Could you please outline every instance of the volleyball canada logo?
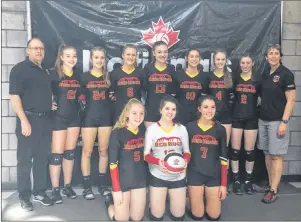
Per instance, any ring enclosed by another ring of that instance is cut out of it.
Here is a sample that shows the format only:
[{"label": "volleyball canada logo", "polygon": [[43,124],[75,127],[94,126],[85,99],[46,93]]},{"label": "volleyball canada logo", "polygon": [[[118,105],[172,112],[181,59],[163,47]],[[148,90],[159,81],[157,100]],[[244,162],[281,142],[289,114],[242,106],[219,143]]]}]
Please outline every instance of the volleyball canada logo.
[{"label": "volleyball canada logo", "polygon": [[171,22],[164,23],[164,22],[161,16],[156,24],[154,21],[152,24],[153,29],[149,28],[149,29],[145,31],[141,31],[143,36],[141,40],[142,40],[151,47],[152,47],[154,43],[158,41],[162,41],[166,43],[168,45],[168,49],[169,48],[178,42],[180,39],[178,38],[180,31],[174,31],[172,27],[170,28],[169,29],[170,23]]}]

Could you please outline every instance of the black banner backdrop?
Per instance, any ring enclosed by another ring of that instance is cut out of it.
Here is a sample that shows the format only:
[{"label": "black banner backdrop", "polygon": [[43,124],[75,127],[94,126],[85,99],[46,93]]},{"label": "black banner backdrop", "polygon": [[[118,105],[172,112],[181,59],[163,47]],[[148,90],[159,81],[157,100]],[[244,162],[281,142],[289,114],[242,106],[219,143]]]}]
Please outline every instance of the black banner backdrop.
[{"label": "black banner backdrop", "polygon": [[[108,0],[98,1],[62,1],[31,1],[32,36],[41,38],[45,45],[45,54],[44,65],[48,68],[53,67],[60,44],[74,45],[78,51],[78,62],[77,67],[86,72],[89,68],[89,50],[95,46],[100,46],[105,48],[107,52],[107,67],[109,71],[122,64],[121,51],[123,46],[128,43],[134,44],[139,47],[139,53],[137,57],[137,65],[142,67],[151,60],[151,47],[154,42],[160,40],[167,42],[169,47],[169,62],[175,65],[179,69],[185,66],[185,52],[192,47],[198,48],[202,53],[202,59],[201,63],[205,72],[212,68],[212,52],[218,48],[225,48],[228,53],[228,68],[235,73],[238,69],[238,58],[242,53],[247,51],[253,53],[257,74],[261,73],[265,66],[264,54],[268,44],[280,42],[281,16],[281,1],[224,1],[220,0],[202,1],[182,1],[176,0],[154,1],[145,0],[127,1],[112,1]],[[91,169],[97,169],[97,161],[91,161],[95,163]],[[77,166],[76,173],[80,172],[80,166]],[[75,183],[79,183],[79,176]]]}]

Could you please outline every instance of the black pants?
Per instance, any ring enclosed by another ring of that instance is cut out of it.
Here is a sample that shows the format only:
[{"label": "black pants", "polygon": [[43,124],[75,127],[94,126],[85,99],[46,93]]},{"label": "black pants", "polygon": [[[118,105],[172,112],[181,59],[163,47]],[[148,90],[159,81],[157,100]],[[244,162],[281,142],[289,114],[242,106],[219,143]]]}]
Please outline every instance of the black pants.
[{"label": "black pants", "polygon": [[[19,199],[29,199],[32,193],[33,195],[37,195],[45,192],[47,187],[47,182],[48,158],[51,151],[51,128],[49,116],[28,116],[28,119],[31,125],[32,131],[31,135],[27,137],[23,136],[21,132],[21,126],[20,121],[17,117],[16,134],[18,139],[17,154],[17,187],[19,194]],[[30,178],[31,168],[33,171],[33,190],[31,193],[31,182]]]}]

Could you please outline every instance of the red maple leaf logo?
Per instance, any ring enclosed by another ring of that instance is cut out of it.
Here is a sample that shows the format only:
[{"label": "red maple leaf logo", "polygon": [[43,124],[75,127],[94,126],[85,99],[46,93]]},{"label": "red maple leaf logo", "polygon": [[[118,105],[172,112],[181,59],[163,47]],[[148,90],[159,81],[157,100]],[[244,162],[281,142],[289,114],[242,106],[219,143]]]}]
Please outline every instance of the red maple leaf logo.
[{"label": "red maple leaf logo", "polygon": [[163,41],[168,45],[168,49],[169,48],[178,42],[180,39],[178,38],[180,31],[174,31],[172,27],[169,29],[170,22],[164,23],[162,17],[160,17],[157,23],[152,22],[152,25],[153,29],[149,28],[148,30],[144,31],[142,31],[143,38],[140,40],[142,40],[151,47],[152,47],[155,42],[159,41]]}]

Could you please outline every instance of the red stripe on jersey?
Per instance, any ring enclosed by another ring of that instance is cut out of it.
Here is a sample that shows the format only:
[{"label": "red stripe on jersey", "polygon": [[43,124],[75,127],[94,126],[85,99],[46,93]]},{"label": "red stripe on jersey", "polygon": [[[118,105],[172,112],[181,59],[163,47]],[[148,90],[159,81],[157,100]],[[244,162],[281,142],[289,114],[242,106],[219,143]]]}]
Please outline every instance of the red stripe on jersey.
[{"label": "red stripe on jersey", "polygon": [[119,177],[119,171],[118,167],[119,166],[110,168],[110,172],[112,183],[112,188],[114,192],[122,191],[121,190],[121,189]]},{"label": "red stripe on jersey", "polygon": [[184,152],[183,154],[183,158],[186,160],[187,164],[189,163],[191,158],[191,154],[187,152]]},{"label": "red stripe on jersey", "polygon": [[221,186],[225,186],[226,188],[227,184],[227,165],[225,165],[221,164]]},{"label": "red stripe on jersey", "polygon": [[144,160],[145,158],[145,161],[152,164],[159,165],[160,160],[159,159],[155,157],[150,154],[146,154],[148,155],[145,155]]}]

